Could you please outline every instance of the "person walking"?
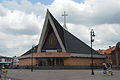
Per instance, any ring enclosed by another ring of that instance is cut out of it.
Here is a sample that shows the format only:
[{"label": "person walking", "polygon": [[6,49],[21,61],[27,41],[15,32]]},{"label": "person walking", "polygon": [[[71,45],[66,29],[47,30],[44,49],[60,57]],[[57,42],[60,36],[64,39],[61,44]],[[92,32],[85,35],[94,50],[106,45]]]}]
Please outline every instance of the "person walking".
[{"label": "person walking", "polygon": [[105,63],[103,63],[103,74],[104,74],[108,73],[106,72],[107,70],[107,64]]}]

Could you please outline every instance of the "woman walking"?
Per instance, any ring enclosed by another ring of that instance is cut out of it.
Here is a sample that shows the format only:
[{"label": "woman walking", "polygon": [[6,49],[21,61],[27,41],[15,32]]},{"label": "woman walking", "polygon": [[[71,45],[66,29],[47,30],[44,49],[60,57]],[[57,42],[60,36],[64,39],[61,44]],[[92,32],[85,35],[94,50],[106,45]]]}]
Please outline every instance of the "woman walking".
[{"label": "woman walking", "polygon": [[105,63],[103,63],[103,74],[106,74],[107,72],[107,64]]}]

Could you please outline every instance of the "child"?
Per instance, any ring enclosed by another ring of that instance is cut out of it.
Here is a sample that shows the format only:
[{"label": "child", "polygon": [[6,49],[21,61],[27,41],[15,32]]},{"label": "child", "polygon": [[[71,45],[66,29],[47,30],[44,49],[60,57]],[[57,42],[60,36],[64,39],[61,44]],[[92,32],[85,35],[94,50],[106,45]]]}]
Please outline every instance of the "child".
[{"label": "child", "polygon": [[112,76],[113,74],[112,67],[112,63],[109,63],[109,66],[107,70],[107,74]]},{"label": "child", "polygon": [[111,70],[107,70],[108,75],[112,76],[113,75],[113,71],[110,69]]}]

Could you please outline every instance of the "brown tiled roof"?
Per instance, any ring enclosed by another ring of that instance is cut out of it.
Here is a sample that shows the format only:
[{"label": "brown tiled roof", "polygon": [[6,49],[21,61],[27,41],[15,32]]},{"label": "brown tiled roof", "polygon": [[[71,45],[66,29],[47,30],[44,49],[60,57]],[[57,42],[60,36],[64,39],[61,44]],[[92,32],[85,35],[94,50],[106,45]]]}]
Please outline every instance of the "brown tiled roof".
[{"label": "brown tiled roof", "polygon": [[112,47],[111,47],[105,50],[97,50],[99,53],[104,54],[111,54],[112,52],[113,51],[114,51],[116,47],[114,46]]}]

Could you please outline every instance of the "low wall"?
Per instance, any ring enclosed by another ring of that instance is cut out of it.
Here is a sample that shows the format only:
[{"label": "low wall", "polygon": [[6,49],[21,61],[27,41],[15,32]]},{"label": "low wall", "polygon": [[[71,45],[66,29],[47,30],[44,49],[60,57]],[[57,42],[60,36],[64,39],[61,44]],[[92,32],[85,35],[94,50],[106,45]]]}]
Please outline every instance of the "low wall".
[{"label": "low wall", "polygon": [[[41,66],[37,67],[35,66],[32,68],[37,69],[43,70],[46,69],[44,70],[49,69],[91,69],[91,66]],[[21,66],[18,68],[25,69],[31,69],[31,66]],[[102,69],[102,66],[93,66],[94,69]]]}]

